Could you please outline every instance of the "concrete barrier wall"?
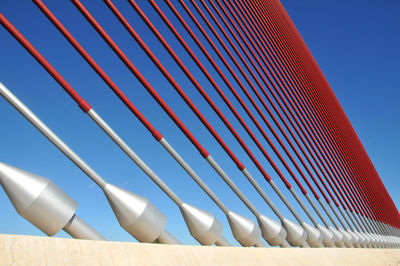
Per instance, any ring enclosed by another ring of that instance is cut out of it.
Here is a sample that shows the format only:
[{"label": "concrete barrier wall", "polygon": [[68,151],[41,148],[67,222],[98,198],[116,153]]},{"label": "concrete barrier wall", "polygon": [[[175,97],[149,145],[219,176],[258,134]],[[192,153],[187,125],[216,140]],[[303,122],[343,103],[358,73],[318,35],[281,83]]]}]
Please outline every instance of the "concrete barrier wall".
[{"label": "concrete barrier wall", "polygon": [[400,265],[400,250],[368,249],[306,249],[292,248],[288,249],[270,248],[215,247],[167,245],[95,241],[43,237],[8,235],[0,235],[0,265],[135,265],[281,265],[392,265]]}]

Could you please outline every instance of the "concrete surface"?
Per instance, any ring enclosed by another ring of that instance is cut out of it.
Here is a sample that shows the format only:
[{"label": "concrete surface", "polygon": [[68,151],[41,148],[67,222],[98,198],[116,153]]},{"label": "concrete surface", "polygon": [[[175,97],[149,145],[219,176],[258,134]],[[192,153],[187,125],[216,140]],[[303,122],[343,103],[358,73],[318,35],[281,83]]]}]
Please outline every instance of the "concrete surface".
[{"label": "concrete surface", "polygon": [[9,235],[0,235],[0,265],[112,265],[281,265],[394,265],[400,265],[400,250],[368,249],[307,249],[291,248],[287,249],[271,248],[214,247],[190,246],[179,246],[169,245],[95,241],[80,240],[44,237]]}]

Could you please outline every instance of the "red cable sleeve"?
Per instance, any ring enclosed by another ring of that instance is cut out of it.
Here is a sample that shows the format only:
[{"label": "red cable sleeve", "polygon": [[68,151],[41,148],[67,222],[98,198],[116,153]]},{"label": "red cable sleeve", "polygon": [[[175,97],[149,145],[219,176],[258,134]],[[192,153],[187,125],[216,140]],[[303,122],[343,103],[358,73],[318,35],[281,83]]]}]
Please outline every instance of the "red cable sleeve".
[{"label": "red cable sleeve", "polygon": [[73,3],[93,27],[124,63],[132,73],[146,89],[169,116],[182,131],[185,135],[198,150],[203,157],[207,158],[209,155],[208,151],[202,147],[200,143],[194,137],[184,124],[183,124],[172,110],[163,100],[150,84],[133,64],[97,22],[86,9],[78,0],[72,0]]},{"label": "red cable sleeve", "polygon": [[70,43],[86,61],[93,69],[124,103],[129,109],[140,121],[153,136],[159,142],[163,137],[143,115],[126,96],[95,61],[85,50],[62,24],[51,12],[42,1],[38,0],[32,0],[46,16],[61,33]]},{"label": "red cable sleeve", "polygon": [[31,54],[37,61],[62,87],[86,114],[91,108],[91,107],[71,86],[54,68],[36,49],[8,20],[0,13],[0,22],[11,35]]}]

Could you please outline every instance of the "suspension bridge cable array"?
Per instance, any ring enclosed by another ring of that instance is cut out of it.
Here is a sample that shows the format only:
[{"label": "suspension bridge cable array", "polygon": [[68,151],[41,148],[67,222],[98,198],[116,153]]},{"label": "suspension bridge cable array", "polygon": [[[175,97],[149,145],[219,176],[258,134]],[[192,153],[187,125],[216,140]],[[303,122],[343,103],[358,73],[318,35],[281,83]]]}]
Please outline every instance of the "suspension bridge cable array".
[{"label": "suspension bridge cable array", "polygon": [[[207,195],[225,215],[234,238],[243,247],[266,247],[264,240],[271,246],[289,247],[400,248],[400,214],[335,94],[290,17],[279,0],[253,0],[235,1],[229,0],[127,1],[128,8],[124,8],[110,0],[95,4],[100,8],[106,8],[117,20],[131,39],[124,39],[130,46],[132,38],[155,67],[151,74],[168,81],[168,88],[160,86],[158,79],[147,79],[142,69],[141,57],[124,52],[112,37],[113,31],[106,31],[101,25],[107,16],[98,21],[80,0],[70,0],[76,9],[130,72],[208,164],[256,218],[256,222],[241,214],[221,198],[225,191],[212,191],[210,178],[206,182],[178,152],[175,138],[169,142],[158,130],[158,121],[150,121],[133,102],[138,101],[137,92],[124,92],[110,77],[78,41],[42,0],[32,0],[35,5],[101,79],[184,171]],[[167,217],[141,194],[140,188],[136,187],[136,194],[112,184],[99,175],[4,85],[0,83],[0,95],[94,182],[104,193],[121,227],[141,242],[173,244],[182,244],[166,229]],[[0,162],[0,182],[18,212],[46,234],[53,235],[62,229],[75,238],[106,240],[103,236],[75,215],[76,203],[49,180]],[[149,167],[158,161],[146,163],[134,151],[23,35],[0,12],[0,23],[56,81],[81,109],[177,206],[191,236],[202,245],[232,246],[224,235],[223,224],[211,212],[195,207],[181,200],[180,192],[167,185],[169,175],[162,173],[163,179]],[[215,147],[206,147],[196,130],[189,129],[189,125],[181,119],[184,115],[180,106],[171,105],[164,97],[171,87],[191,111],[212,139],[224,153],[213,158]],[[40,184],[49,182],[48,190],[60,198],[56,202],[44,196],[36,203],[40,211],[33,214],[23,214],[13,200],[17,196],[33,202],[34,189],[24,184],[23,180]],[[238,170],[258,193],[242,190],[230,175]],[[252,202],[253,194],[259,195],[276,217],[277,221],[265,214]],[[236,166],[236,170],[224,169],[217,161],[228,159]],[[146,39],[155,38],[163,49],[157,50]],[[264,179],[275,195],[270,195],[258,179]],[[192,91],[196,90],[207,107],[195,100]],[[164,63],[165,51],[174,64]],[[205,115],[206,108],[211,109],[216,116]],[[19,185],[18,189],[9,187],[12,181]],[[287,212],[297,223],[286,217]],[[294,182],[295,188],[288,179],[288,175]],[[281,182],[275,184],[275,175]],[[273,197],[281,200],[274,203]]]}]

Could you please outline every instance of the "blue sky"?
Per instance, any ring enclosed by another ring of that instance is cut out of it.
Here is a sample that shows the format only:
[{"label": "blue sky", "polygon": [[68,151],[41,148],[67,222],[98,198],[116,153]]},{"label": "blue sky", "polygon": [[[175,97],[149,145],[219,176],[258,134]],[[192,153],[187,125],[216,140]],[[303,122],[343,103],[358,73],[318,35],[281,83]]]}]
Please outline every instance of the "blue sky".
[{"label": "blue sky", "polygon": [[[398,173],[400,141],[398,137],[400,128],[399,86],[400,32],[400,3],[393,1],[288,1],[282,1],[317,61],[353,125],[385,185],[398,207],[400,202]],[[145,175],[73,102],[61,88],[7,31],[1,28],[0,80],[95,170],[109,182],[149,198],[168,218],[167,229],[186,245],[197,243],[190,236],[176,206]],[[44,16],[31,1],[1,1],[0,11],[45,57],[152,169],[186,202],[215,214],[224,225],[224,235],[237,246],[229,231],[229,226],[223,214],[136,119]],[[120,228],[100,189],[41,135],[6,102],[0,98],[1,144],[0,161],[49,178],[79,202],[78,214],[109,239],[117,241],[135,241],[130,235]],[[97,34],[69,1],[44,1],[50,9],[105,71],[148,119],[164,136],[231,210],[255,220],[253,216],[213,171],[175,125]],[[272,212],[243,177],[233,163],[103,3],[91,1],[82,2],[166,101],[195,136],[263,214],[275,218]],[[261,175],[226,128],[132,9],[125,1],[115,1],[117,6],[210,122],[286,216],[293,219],[265,182]],[[284,193],[294,202],[268,163],[173,36],[150,6],[143,1],[137,2],[173,47],[204,88],[218,105]],[[16,213],[4,192],[0,190],[0,204],[1,208],[0,233],[44,235]],[[278,160],[244,112],[214,71],[210,72],[277,163]],[[211,67],[165,4],[158,3],[207,68]],[[279,162],[280,170],[292,181]],[[181,14],[185,14],[182,8],[175,4]],[[194,29],[188,16],[183,16]],[[59,233],[63,238],[67,234]]]}]

